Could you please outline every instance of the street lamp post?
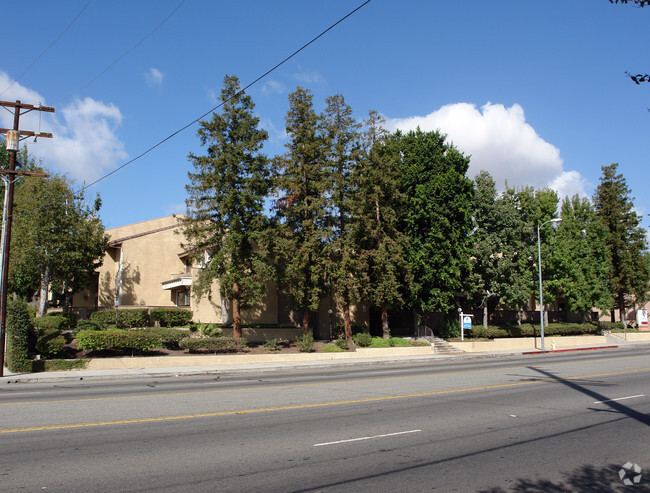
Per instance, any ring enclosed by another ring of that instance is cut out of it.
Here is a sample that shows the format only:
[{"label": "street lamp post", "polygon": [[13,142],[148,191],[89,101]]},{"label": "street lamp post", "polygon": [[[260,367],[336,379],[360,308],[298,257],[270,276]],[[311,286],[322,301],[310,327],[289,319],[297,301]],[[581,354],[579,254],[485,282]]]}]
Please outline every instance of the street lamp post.
[{"label": "street lamp post", "polygon": [[543,305],[542,282],[541,250],[540,230],[545,224],[552,223],[556,224],[560,222],[562,218],[556,218],[547,221],[538,226],[537,230],[538,242],[538,258],[539,280],[539,288],[540,310],[540,323],[541,345],[541,352],[545,351],[544,332],[544,309]]}]

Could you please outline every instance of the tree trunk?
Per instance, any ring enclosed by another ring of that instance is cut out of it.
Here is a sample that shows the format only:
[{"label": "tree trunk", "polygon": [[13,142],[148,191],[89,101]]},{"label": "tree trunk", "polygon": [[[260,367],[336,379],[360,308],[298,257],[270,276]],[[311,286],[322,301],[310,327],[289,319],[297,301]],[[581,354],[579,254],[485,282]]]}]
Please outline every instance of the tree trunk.
[{"label": "tree trunk", "polygon": [[309,313],[310,315],[309,309],[305,308],[303,311],[303,318],[302,322],[303,328],[303,333],[304,335],[308,334],[309,330]]},{"label": "tree trunk", "polygon": [[522,311],[520,308],[517,312],[517,323],[519,327],[521,327],[522,321]]},{"label": "tree trunk", "polygon": [[387,307],[385,305],[381,307],[381,311],[382,333],[382,337],[387,340],[390,336]]},{"label": "tree trunk", "polygon": [[48,299],[49,277],[49,273],[46,269],[46,271],[41,273],[40,293],[39,297],[39,301],[37,311],[37,316],[41,317],[44,316],[47,310]]},{"label": "tree trunk", "polygon": [[486,330],[488,327],[489,314],[488,309],[488,300],[486,299],[484,300],[483,315],[483,325]]},{"label": "tree trunk", "polygon": [[626,325],[625,304],[624,293],[621,291],[619,291],[618,296],[619,311],[620,321],[625,325]]},{"label": "tree trunk", "polygon": [[350,311],[350,305],[346,302],[343,307],[345,337],[348,342],[351,342],[352,338],[351,326]]},{"label": "tree trunk", "polygon": [[548,310],[546,309],[543,310],[544,321],[544,325],[547,326],[548,326]]},{"label": "tree trunk", "polygon": [[233,337],[237,339],[242,337],[242,330],[241,313],[239,299],[239,290],[238,285],[236,282],[233,286],[232,304],[233,320]]}]

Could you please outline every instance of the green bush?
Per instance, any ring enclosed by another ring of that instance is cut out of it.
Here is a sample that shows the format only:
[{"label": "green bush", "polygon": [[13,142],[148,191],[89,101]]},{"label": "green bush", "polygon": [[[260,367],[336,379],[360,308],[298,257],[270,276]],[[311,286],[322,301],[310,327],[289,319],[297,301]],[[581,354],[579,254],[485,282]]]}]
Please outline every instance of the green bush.
[{"label": "green bush", "polygon": [[54,358],[60,355],[64,352],[66,344],[66,339],[59,329],[47,328],[45,329],[39,329],[38,333],[38,337],[36,345],[36,351],[47,358]]},{"label": "green bush", "polygon": [[313,350],[314,341],[313,334],[309,332],[304,334],[300,337],[296,339],[296,344],[300,352],[312,352]]},{"label": "green bush", "polygon": [[353,338],[354,343],[358,346],[363,347],[369,347],[372,342],[372,336],[368,333],[360,333],[354,335]]},{"label": "green bush", "polygon": [[263,344],[263,346],[267,352],[276,352],[280,350],[279,341],[276,337],[267,341]]},{"label": "green bush", "polygon": [[191,310],[179,308],[172,307],[168,308],[155,308],[150,310],[149,316],[152,324],[162,327],[183,327],[188,326],[193,316],[193,312]]},{"label": "green bush", "polygon": [[348,350],[348,341],[344,338],[340,338],[335,341],[335,345],[343,350]]},{"label": "green bush", "polygon": [[444,339],[448,339],[461,336],[460,324],[458,318],[452,319],[447,319],[442,323],[434,327],[433,331],[436,336]]},{"label": "green bush", "polygon": [[[486,329],[481,325],[473,325],[469,335],[473,338],[487,338],[491,339],[498,338],[523,337],[540,337],[540,327],[538,324],[526,323],[519,326],[515,324],[500,326],[490,326]],[[584,335],[596,335],[600,333],[600,329],[599,325],[592,323],[587,323],[583,324],[577,323],[552,323],[544,326],[545,336],[561,336]]]},{"label": "green bush", "polygon": [[74,331],[75,334],[84,330],[100,330],[101,328],[99,324],[90,320],[83,319],[78,321]]},{"label": "green bush", "polygon": [[391,346],[392,347],[411,347],[413,346],[412,341],[397,337],[391,337],[388,339]]},{"label": "green bush", "polygon": [[69,329],[69,330],[73,329],[76,325],[77,321],[77,315],[73,312],[47,312],[44,317],[53,317],[51,316],[59,317],[63,317],[66,321],[66,326],[63,330]]},{"label": "green bush", "polygon": [[30,336],[33,332],[32,318],[29,312],[28,306],[23,300],[9,300],[7,304],[7,311],[6,328],[7,332],[6,349],[6,365],[9,370],[13,372],[32,372],[32,363],[29,356],[29,342]]},{"label": "green bush", "polygon": [[329,353],[332,352],[345,352],[346,350],[341,348],[335,344],[329,344],[321,348],[321,352]]},{"label": "green bush", "polygon": [[[141,328],[150,325],[148,313],[148,309],[121,309],[117,311],[117,325],[120,328]],[[109,309],[95,312],[91,314],[90,319],[96,323],[103,327],[116,324],[116,315],[115,310]]]},{"label": "green bush", "polygon": [[39,332],[44,331],[60,331],[68,329],[70,326],[67,318],[59,314],[51,315],[40,317],[35,318],[33,323],[35,327]]},{"label": "green bush", "polygon": [[223,333],[222,329],[216,324],[210,323],[193,322],[189,324],[189,328],[191,332],[195,332],[199,334],[204,337],[222,337]]},{"label": "green bush", "polygon": [[389,339],[385,339],[378,337],[372,337],[372,339],[371,344],[367,347],[376,348],[386,348],[391,347]]},{"label": "green bush", "polygon": [[168,349],[175,350],[180,349],[179,342],[188,336],[188,331],[182,329],[163,327],[155,327],[151,328],[141,329],[143,330],[158,335],[160,338],[160,345]]},{"label": "green bush", "polygon": [[141,330],[133,331],[118,329],[111,329],[102,331],[88,330],[82,331],[77,334],[77,345],[79,349],[95,351],[108,349],[117,350],[134,350],[142,352],[148,352],[155,348],[160,347],[161,343],[160,335],[147,331]]},{"label": "green bush", "polygon": [[241,338],[236,339],[227,337],[207,337],[203,338],[186,338],[179,341],[179,348],[186,349],[192,352],[202,352],[229,353],[238,352],[246,349],[247,343],[245,339]]},{"label": "green bush", "polygon": [[612,331],[623,330],[625,329],[625,325],[621,322],[598,322],[598,328],[601,330],[608,330]]}]

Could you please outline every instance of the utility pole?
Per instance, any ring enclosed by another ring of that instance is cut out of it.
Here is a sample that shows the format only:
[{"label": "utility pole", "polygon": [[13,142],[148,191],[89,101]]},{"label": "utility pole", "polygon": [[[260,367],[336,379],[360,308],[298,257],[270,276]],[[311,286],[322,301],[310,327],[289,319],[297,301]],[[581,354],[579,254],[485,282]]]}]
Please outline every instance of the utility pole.
[{"label": "utility pole", "polygon": [[6,330],[8,278],[11,231],[12,220],[15,176],[36,174],[16,170],[16,155],[19,149],[19,141],[30,136],[37,137],[51,138],[53,134],[31,131],[19,131],[20,116],[31,111],[55,112],[54,108],[42,106],[41,104],[35,105],[23,104],[18,100],[14,102],[0,101],[0,106],[7,108],[9,112],[13,108],[14,121],[13,129],[0,129],[0,133],[6,134],[7,138],[6,147],[9,154],[9,168],[1,172],[10,176],[6,182],[5,201],[6,207],[3,213],[2,240],[2,247],[0,266],[0,377],[4,376]]}]

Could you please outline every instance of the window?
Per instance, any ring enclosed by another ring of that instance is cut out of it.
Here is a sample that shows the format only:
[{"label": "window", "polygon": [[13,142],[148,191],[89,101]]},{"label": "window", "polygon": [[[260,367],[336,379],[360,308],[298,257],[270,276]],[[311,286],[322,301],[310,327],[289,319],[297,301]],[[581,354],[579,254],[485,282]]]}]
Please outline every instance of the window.
[{"label": "window", "polygon": [[179,306],[189,306],[190,304],[190,294],[189,290],[178,290],[176,296],[176,305]]}]

